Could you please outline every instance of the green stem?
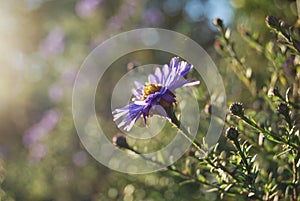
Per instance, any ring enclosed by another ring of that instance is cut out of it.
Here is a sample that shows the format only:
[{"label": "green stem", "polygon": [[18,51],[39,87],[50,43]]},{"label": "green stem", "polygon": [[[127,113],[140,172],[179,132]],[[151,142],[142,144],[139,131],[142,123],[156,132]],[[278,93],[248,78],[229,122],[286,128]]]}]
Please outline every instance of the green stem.
[{"label": "green stem", "polygon": [[[216,165],[209,157],[209,156],[204,157],[206,158],[200,159],[196,157],[194,158],[198,159],[201,163],[203,161],[210,165],[214,168],[216,169],[220,169],[222,170],[231,177],[235,180],[236,185],[240,185],[239,186],[244,189],[249,193],[255,191],[253,192],[257,192],[257,190],[255,186],[253,186],[253,181],[250,181],[252,182],[248,184],[244,182],[246,181],[240,179],[234,175],[234,173],[228,170],[226,167],[219,163]],[[252,198],[259,198],[257,194],[254,194],[256,195]],[[250,166],[248,165],[247,166],[247,171],[248,169],[250,170]],[[249,186],[250,184],[251,188],[249,190]],[[248,172],[248,176],[250,173],[250,171],[249,171]],[[249,163],[245,163],[247,164]]]},{"label": "green stem", "polygon": [[165,108],[169,118],[170,118],[172,123],[178,128],[180,132],[189,142],[193,144],[193,145],[198,151],[202,152],[203,150],[201,148],[200,143],[199,143],[195,140],[194,140],[191,138],[189,133],[187,129],[182,125],[181,124],[181,123],[177,118],[174,112],[173,107],[167,107],[169,108]]},{"label": "green stem", "polygon": [[296,1],[297,7],[298,20],[300,20],[300,0],[298,0]]},{"label": "green stem", "polygon": [[284,139],[277,136],[272,132],[264,129],[259,126],[254,122],[250,120],[250,119],[245,116],[240,116],[241,119],[249,125],[259,131],[267,136],[269,140],[277,143],[283,143],[288,145],[292,147],[297,150],[300,148],[296,145],[289,142]]},{"label": "green stem", "polygon": [[[174,166],[171,165],[166,167],[169,171],[179,174],[181,177],[186,178],[193,181],[194,182],[199,184],[206,185],[213,188],[217,188],[219,191],[223,191],[225,190],[218,186],[205,181],[202,181],[197,178],[187,174],[185,174],[179,170],[174,167]],[[153,160],[153,159],[145,157],[145,156],[138,151],[130,147],[127,148],[127,149],[142,157],[144,159],[151,162],[155,163],[159,165],[165,165],[161,163],[161,162]],[[233,192],[229,191],[225,193],[237,195],[240,193],[236,192]]]},{"label": "green stem", "polygon": [[296,151],[291,152],[295,155],[296,155],[292,163],[293,177],[293,195],[294,199],[293,197],[294,201],[295,199],[296,201],[299,196],[299,193],[298,189],[299,181],[298,174],[299,176],[299,171],[297,166],[297,162],[298,162],[300,155],[299,157],[299,152],[297,153],[294,152]]},{"label": "green stem", "polygon": [[204,160],[213,167],[218,169],[219,168],[225,172],[232,177],[232,178],[238,182],[241,182],[235,175],[224,166],[222,164],[218,163],[218,165],[216,165],[211,161],[209,157],[206,157]]},{"label": "green stem", "polygon": [[240,143],[239,144],[238,139],[234,139],[233,141],[243,161],[246,167],[248,174],[249,176],[251,173],[251,167],[250,167],[247,159],[244,153],[241,148]]},{"label": "green stem", "polygon": [[[178,174],[182,177],[189,179],[196,183],[208,186],[212,188],[215,188],[219,190],[217,191],[225,192],[225,190],[219,186],[217,185],[212,184],[206,181],[201,181],[195,177],[194,177],[190,175],[185,174],[177,169],[174,168],[170,166],[169,165],[168,170],[169,170]],[[232,191],[233,190],[229,191],[226,191],[227,194],[238,195],[240,195],[240,192],[236,191]]]},{"label": "green stem", "polygon": [[229,38],[226,37],[226,31],[224,27],[220,25],[219,30],[221,33],[222,37],[225,41],[226,49],[229,54],[231,59],[235,62],[232,62],[237,64],[230,65],[233,71],[246,86],[252,94],[252,95],[256,95],[257,93],[256,84],[252,79],[251,81],[248,77],[247,78],[243,72],[249,68],[241,61],[241,60],[237,55],[232,44],[229,39]]},{"label": "green stem", "polygon": [[127,149],[135,153],[136,154],[137,154],[145,160],[146,160],[161,166],[165,166],[167,164],[164,164],[158,161],[151,158],[149,158],[145,156],[140,152],[136,150],[131,147],[128,147]]}]

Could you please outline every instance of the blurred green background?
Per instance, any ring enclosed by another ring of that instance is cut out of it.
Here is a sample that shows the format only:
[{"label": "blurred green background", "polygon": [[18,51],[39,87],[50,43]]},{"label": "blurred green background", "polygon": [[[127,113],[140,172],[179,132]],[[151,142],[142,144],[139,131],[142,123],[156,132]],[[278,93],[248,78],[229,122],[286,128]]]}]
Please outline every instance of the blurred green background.
[{"label": "blurred green background", "polygon": [[[253,51],[245,48],[244,42],[237,33],[237,27],[242,25],[256,34],[262,42],[272,37],[264,23],[266,15],[274,15],[293,23],[296,19],[296,2],[291,0],[156,0],[78,0],[11,0],[0,2],[0,98],[0,178],[1,186],[0,197],[4,200],[59,200],[64,201],[83,200],[200,200],[216,200],[216,195],[207,193],[194,185],[179,185],[176,177],[172,177],[164,172],[141,175],[128,175],[112,171],[95,161],[85,150],[81,144],[73,124],[71,105],[72,89],[76,74],[84,60],[91,50],[110,37],[122,32],[142,27],[158,27],[173,30],[188,36],[200,44],[211,56],[217,65],[223,77],[229,101],[242,100],[251,103],[250,94],[214,50],[213,44],[217,32],[212,23],[212,19],[219,17],[223,19],[226,25],[232,28],[238,54],[246,58],[253,70],[258,82],[264,79],[266,61],[255,56]],[[105,122],[112,138],[117,130],[111,118],[111,111],[104,110],[109,102],[109,86],[113,85],[121,75],[128,71],[128,62],[142,63],[153,62],[164,64],[169,62],[170,55],[151,52],[129,55],[119,61],[116,68],[108,72],[104,87],[100,83],[97,91],[108,95],[104,97],[98,97],[96,106],[100,121]],[[199,100],[199,107],[202,112],[209,96],[204,95]]]}]

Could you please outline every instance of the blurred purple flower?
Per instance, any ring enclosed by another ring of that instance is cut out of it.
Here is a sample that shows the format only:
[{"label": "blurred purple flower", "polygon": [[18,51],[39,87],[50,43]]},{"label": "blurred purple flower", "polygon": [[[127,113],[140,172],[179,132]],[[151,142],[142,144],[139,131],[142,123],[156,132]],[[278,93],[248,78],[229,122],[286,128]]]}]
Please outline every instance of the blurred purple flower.
[{"label": "blurred purple flower", "polygon": [[74,164],[80,167],[84,166],[85,165],[86,165],[88,158],[86,152],[82,151],[79,151],[75,153],[72,158]]},{"label": "blurred purple flower", "polygon": [[144,16],[145,16],[145,20],[147,24],[155,25],[159,25],[163,23],[164,19],[164,16],[160,10],[155,8],[151,8],[147,10],[146,11],[146,12]]},{"label": "blurred purple flower", "polygon": [[47,152],[47,150],[45,146],[46,145],[40,144],[35,144],[35,145],[31,147],[30,152],[30,158],[34,160],[34,161],[38,161],[42,158],[46,156]]},{"label": "blurred purple flower", "polygon": [[108,22],[108,29],[112,31],[116,31],[122,28],[123,23],[121,19],[117,16],[114,16],[110,18]]},{"label": "blurred purple flower", "polygon": [[136,0],[126,0],[128,1],[124,1],[124,2],[121,6],[117,15],[112,16],[108,21],[108,33],[114,32],[119,30],[123,27],[126,22],[127,21],[132,19],[132,18],[136,13],[136,8],[138,5],[144,1]]},{"label": "blurred purple flower", "polygon": [[42,138],[50,132],[56,125],[60,118],[61,114],[61,112],[57,109],[54,108],[47,111],[39,122],[34,125],[26,131],[23,137],[23,141],[24,145],[29,146],[27,147],[31,146],[36,143]]},{"label": "blurred purple flower", "polygon": [[61,79],[64,83],[65,84],[70,85],[68,86],[73,86],[74,83],[77,75],[77,70],[76,70],[72,68],[68,68],[62,73],[61,78]]},{"label": "blurred purple flower", "polygon": [[122,17],[123,19],[127,19],[134,15],[134,14],[136,11],[135,3],[137,2],[133,1],[128,1],[128,2],[122,5],[119,11],[118,15]]},{"label": "blurred purple flower", "polygon": [[102,0],[82,0],[78,1],[75,7],[76,12],[79,17],[85,18],[90,16],[97,8],[100,4]]},{"label": "blurred purple flower", "polygon": [[61,29],[57,28],[56,28],[52,30],[48,35],[40,44],[39,49],[39,53],[45,58],[50,58],[64,51],[64,33]]},{"label": "blurred purple flower", "polygon": [[62,87],[57,84],[53,84],[49,89],[48,91],[48,95],[51,100],[55,102],[59,102],[57,101],[61,100],[62,96],[63,96],[64,92],[62,88]]}]

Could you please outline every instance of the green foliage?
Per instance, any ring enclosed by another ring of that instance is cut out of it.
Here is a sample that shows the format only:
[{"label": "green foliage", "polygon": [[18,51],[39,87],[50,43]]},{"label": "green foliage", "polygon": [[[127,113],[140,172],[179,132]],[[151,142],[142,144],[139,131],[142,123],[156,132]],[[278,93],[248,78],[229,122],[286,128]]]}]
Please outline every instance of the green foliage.
[{"label": "green foliage", "polygon": [[[264,87],[258,89],[254,83],[255,79],[247,75],[248,67],[237,57],[230,39],[230,30],[224,27],[222,20],[216,19],[214,23],[219,29],[221,34],[216,45],[217,49],[230,63],[232,69],[248,88],[254,97],[260,101],[258,108],[246,108],[240,103],[233,103],[229,109],[231,113],[226,120],[227,124],[232,126],[225,132],[228,139],[228,150],[219,149],[218,146],[204,158],[200,158],[196,153],[202,150],[200,149],[190,156],[193,160],[188,169],[179,170],[172,167],[171,171],[178,173],[183,177],[187,177],[187,181],[192,181],[208,188],[208,192],[217,192],[219,198],[223,199],[233,197],[239,200],[253,199],[258,200],[299,200],[300,187],[299,183],[300,175],[300,138],[299,94],[299,56],[297,35],[286,32],[286,27],[282,28],[282,23],[274,17],[266,17],[266,24],[275,31],[280,40],[272,41],[272,49],[269,42],[264,45],[260,44],[248,31],[243,30],[243,34],[249,47],[253,48],[260,54],[265,50],[264,56],[269,60],[269,69]],[[290,26],[287,30],[296,30],[295,26]],[[281,95],[282,91],[286,95]],[[186,161],[191,161],[187,157]]]},{"label": "green foliage", "polygon": [[[266,17],[266,23],[271,29],[275,29],[277,36],[280,40],[268,42],[264,45],[254,38],[249,31],[243,30],[241,33],[245,40],[249,44],[249,48],[253,48],[269,62],[268,72],[263,87],[257,88],[252,74],[246,71],[252,71],[237,55],[232,44],[229,29],[225,28],[221,19],[217,19],[213,22],[219,29],[221,34],[218,38],[216,48],[227,60],[239,79],[246,85],[253,97],[259,101],[254,108],[245,108],[242,103],[236,102],[230,105],[226,123],[231,126],[226,130],[227,144],[227,149],[217,146],[203,157],[204,149],[200,147],[198,141],[193,143],[194,148],[188,151],[187,155],[178,162],[168,167],[166,171],[175,178],[181,178],[180,184],[188,186],[192,184],[199,186],[198,191],[205,189],[205,193],[212,193],[220,199],[233,200],[291,200],[296,201],[300,199],[300,131],[299,101],[300,95],[299,84],[300,79],[299,74],[300,56],[297,47],[297,36],[293,36],[281,28],[280,21],[273,17]],[[180,123],[174,114],[170,117],[175,126],[180,128]],[[182,130],[185,137],[189,138],[186,130]],[[288,30],[295,30],[295,26],[291,26]],[[130,149],[134,152],[139,153],[134,149]],[[284,34],[286,39],[281,39]],[[272,42],[272,48],[269,47]]]}]

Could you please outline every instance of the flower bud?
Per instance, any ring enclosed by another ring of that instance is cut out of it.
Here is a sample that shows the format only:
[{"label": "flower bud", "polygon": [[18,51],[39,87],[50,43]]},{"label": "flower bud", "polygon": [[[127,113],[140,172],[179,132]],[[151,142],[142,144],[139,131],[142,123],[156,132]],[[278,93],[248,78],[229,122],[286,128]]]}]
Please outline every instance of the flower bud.
[{"label": "flower bud", "polygon": [[119,147],[122,148],[126,148],[126,149],[130,148],[130,147],[127,142],[126,137],[122,134],[116,134],[113,138],[112,140],[114,145]]},{"label": "flower bud", "polygon": [[231,104],[229,108],[230,112],[234,115],[239,116],[239,117],[244,116],[244,108],[242,103],[236,102],[232,104]]},{"label": "flower bud", "polygon": [[231,140],[236,140],[237,139],[239,134],[238,130],[232,127],[229,127],[226,131],[226,137]]},{"label": "flower bud", "polygon": [[205,106],[204,110],[205,112],[206,113],[210,115],[212,114],[212,109],[213,105],[211,103],[207,103]]},{"label": "flower bud", "polygon": [[273,16],[267,16],[265,19],[265,21],[268,27],[276,29],[278,29],[280,26],[279,22],[277,18]]},{"label": "flower bud", "polygon": [[216,18],[213,20],[213,24],[216,26],[223,27],[224,25],[223,26],[223,22],[220,18]]}]

